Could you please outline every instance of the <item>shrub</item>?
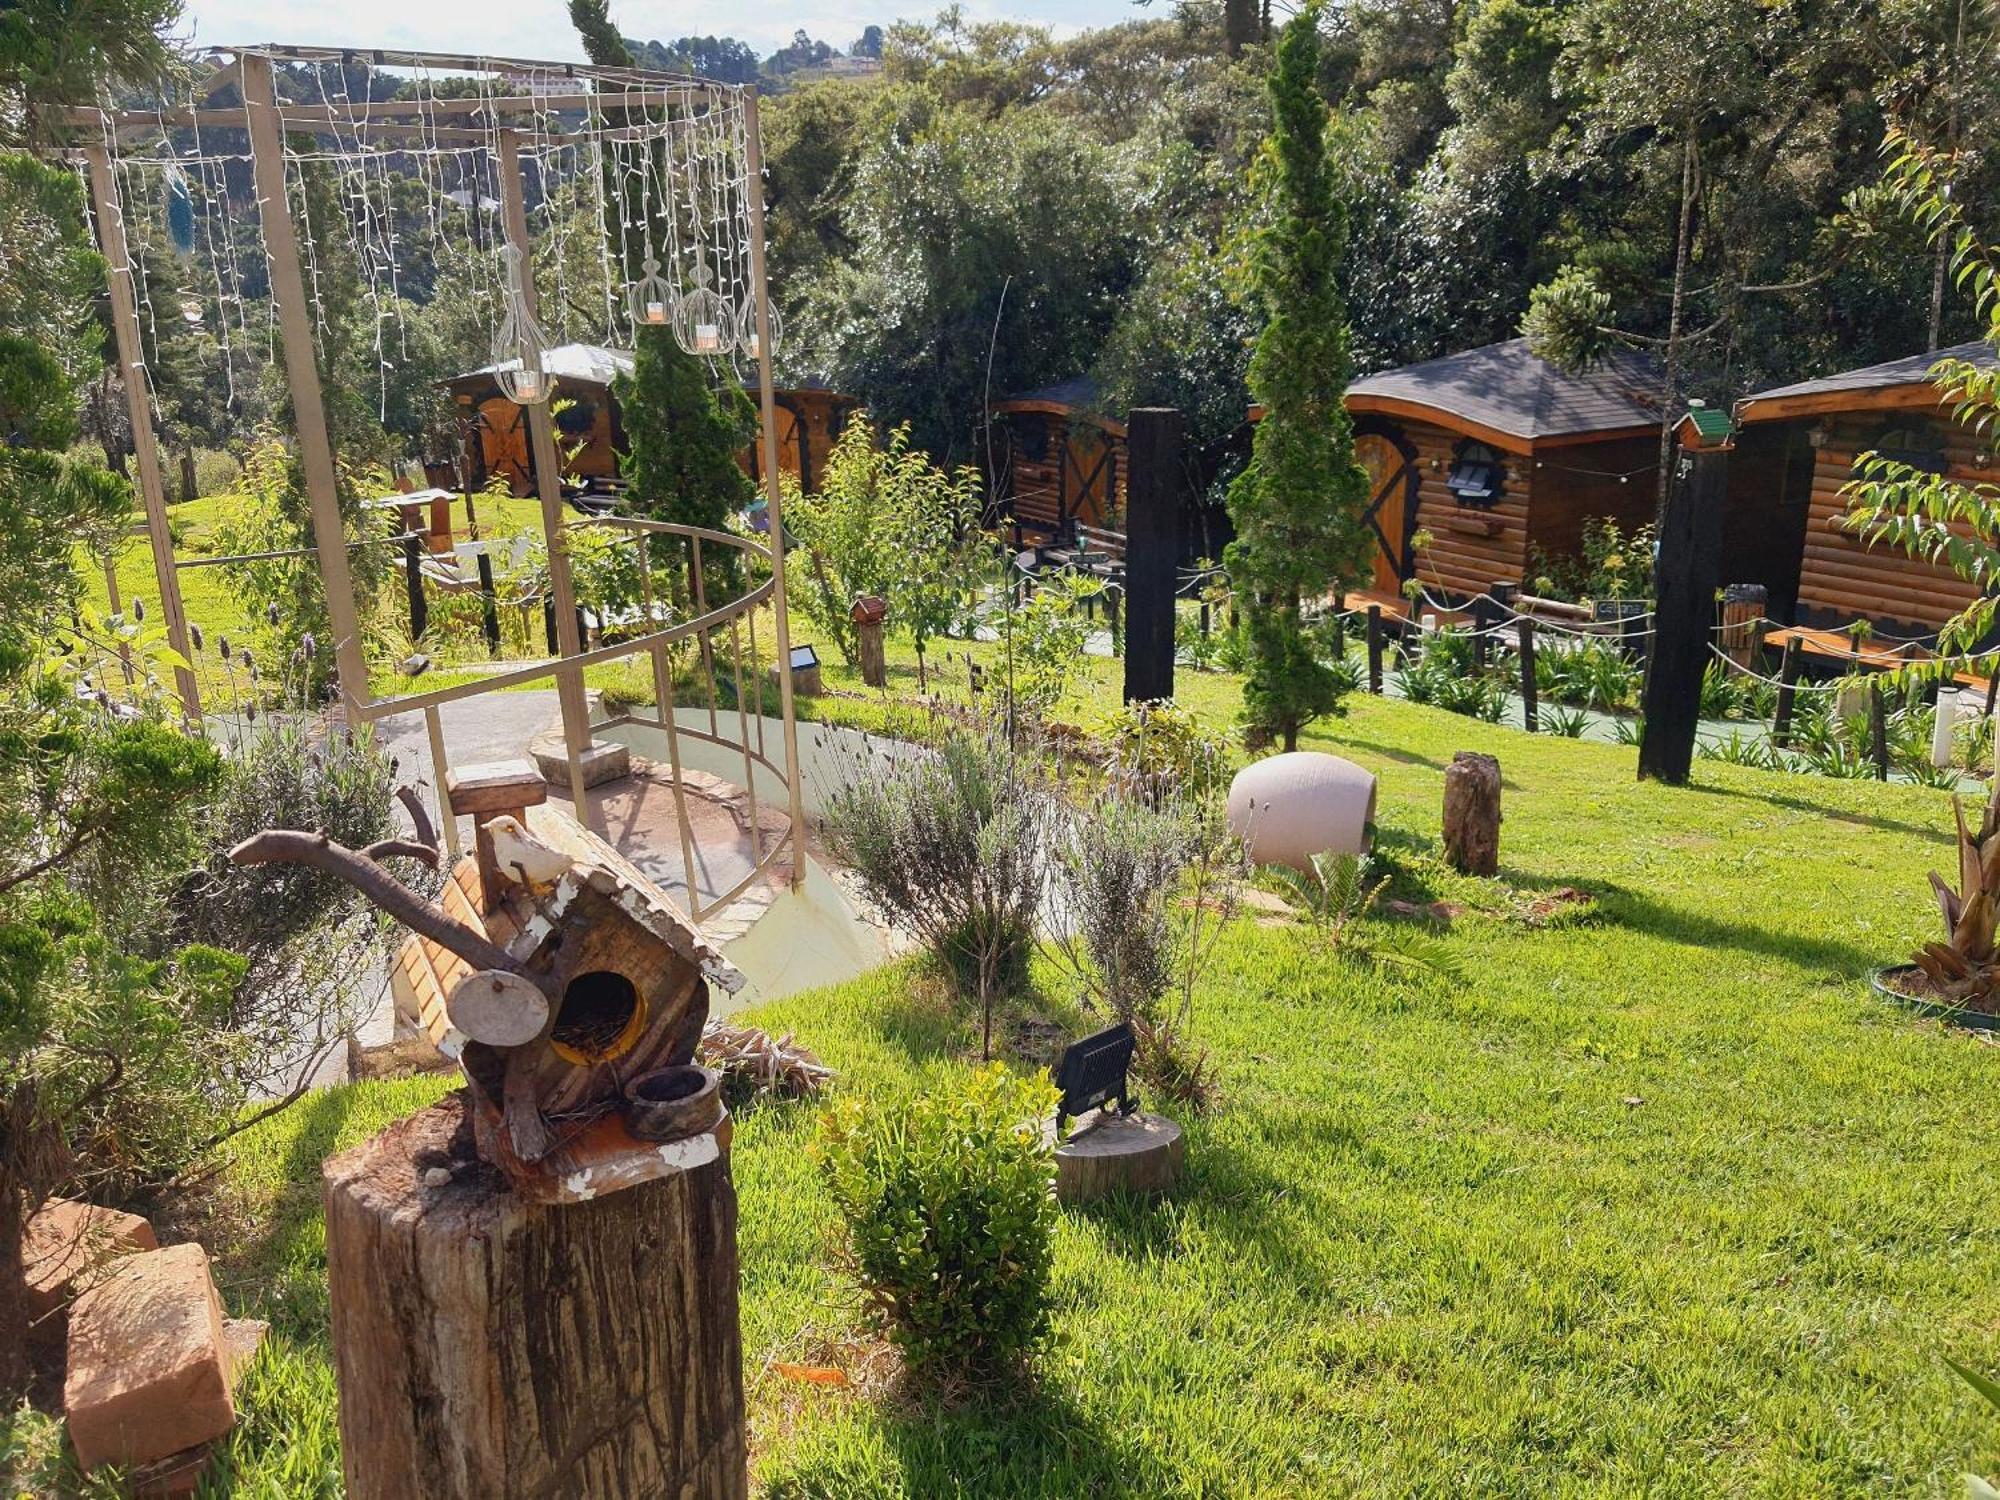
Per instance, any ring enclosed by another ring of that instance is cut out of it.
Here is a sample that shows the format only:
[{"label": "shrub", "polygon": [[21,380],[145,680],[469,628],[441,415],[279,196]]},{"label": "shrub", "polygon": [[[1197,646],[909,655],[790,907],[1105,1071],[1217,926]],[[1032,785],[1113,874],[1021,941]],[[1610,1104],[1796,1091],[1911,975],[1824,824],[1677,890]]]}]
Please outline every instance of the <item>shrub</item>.
[{"label": "shrub", "polygon": [[829,849],[855,871],[869,900],[951,967],[962,989],[977,994],[981,1014],[983,1055],[990,1056],[992,1011],[996,995],[1024,980],[1036,916],[1046,887],[1048,858],[1057,802],[1041,763],[1031,750],[1017,748],[995,726],[976,730],[950,729],[935,747],[905,755],[856,757],[827,803],[823,826]]},{"label": "shrub", "polygon": [[201,496],[206,496],[233,493],[241,483],[242,466],[234,455],[224,450],[202,448],[195,451],[196,493]]},{"label": "shrub", "polygon": [[1550,647],[1536,653],[1537,688],[1541,696],[1554,701],[1613,713],[1636,698],[1644,675],[1615,642],[1603,639],[1584,639],[1566,647]]},{"label": "shrub", "polygon": [[1014,697],[1029,718],[1038,718],[1054,706],[1066,692],[1070,675],[1083,656],[1090,628],[1080,606],[1102,590],[1100,582],[1081,573],[1065,572],[1042,582],[1024,605],[1013,611],[1009,642],[1014,664]]},{"label": "shrub", "polygon": [[1196,715],[1168,700],[1129,703],[1100,720],[1095,733],[1110,746],[1106,770],[1114,787],[1154,804],[1177,795],[1205,797],[1221,786],[1228,766],[1228,746],[1225,738],[1206,729]]},{"label": "shrub", "polygon": [[1210,799],[1175,797],[1152,800],[1118,793],[1072,805],[1054,860],[1059,892],[1048,919],[1051,953],[1079,983],[1088,1002],[1133,1027],[1137,1041],[1135,1065],[1143,1081],[1172,1098],[1200,1106],[1208,1094],[1206,1059],[1187,1036],[1196,980],[1212,950],[1214,937],[1236,907],[1230,875],[1241,873],[1241,852]]},{"label": "shrub", "polygon": [[818,1156],[846,1230],[845,1257],[861,1285],[867,1318],[902,1351],[907,1375],[947,1394],[1017,1372],[1034,1357],[1048,1333],[1053,1234],[1059,1214],[1053,1195],[1053,1135],[1044,1129],[1058,1095],[1046,1078],[1021,1078],[994,1064],[975,1072],[962,1089],[929,1091],[890,1107],[855,1096],[842,1097],[821,1119]]}]

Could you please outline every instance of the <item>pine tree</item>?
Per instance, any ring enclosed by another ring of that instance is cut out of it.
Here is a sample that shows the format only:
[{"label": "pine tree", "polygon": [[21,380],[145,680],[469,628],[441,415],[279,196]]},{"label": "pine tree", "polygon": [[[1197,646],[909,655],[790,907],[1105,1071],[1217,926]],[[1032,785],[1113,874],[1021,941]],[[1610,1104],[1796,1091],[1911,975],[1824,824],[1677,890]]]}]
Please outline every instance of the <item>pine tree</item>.
[{"label": "pine tree", "polygon": [[1232,578],[1248,603],[1250,663],[1243,720],[1251,743],[1279,740],[1292,751],[1303,724],[1339,711],[1340,683],[1304,637],[1300,616],[1303,602],[1362,580],[1370,553],[1367,477],[1354,458],[1352,425],[1343,401],[1351,370],[1346,312],[1335,282],[1345,238],[1345,217],[1326,152],[1327,108],[1317,89],[1319,7],[1314,3],[1295,16],[1282,32],[1269,85],[1274,124],[1257,167],[1264,191],[1265,222],[1254,238],[1252,279],[1265,319],[1249,368],[1250,391],[1263,409],[1248,467],[1230,486],[1228,504],[1237,535],[1226,556]]},{"label": "pine tree", "polygon": [[[649,519],[722,530],[731,514],[750,505],[756,490],[738,461],[739,452],[754,439],[757,429],[756,411],[741,388],[727,378],[715,386],[705,362],[682,349],[669,329],[645,326],[637,333],[634,371],[614,383],[628,447],[620,466],[628,485],[627,509]],[[734,577],[734,550],[710,547],[703,556],[709,577]]]}]

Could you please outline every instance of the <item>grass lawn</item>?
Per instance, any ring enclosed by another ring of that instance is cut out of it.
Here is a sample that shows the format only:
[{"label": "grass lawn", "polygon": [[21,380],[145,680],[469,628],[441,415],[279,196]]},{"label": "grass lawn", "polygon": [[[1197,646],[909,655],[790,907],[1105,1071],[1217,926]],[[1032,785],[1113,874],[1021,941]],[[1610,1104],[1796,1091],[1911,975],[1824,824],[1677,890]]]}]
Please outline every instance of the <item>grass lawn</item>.
[{"label": "grass lawn", "polygon": [[[180,568],[178,578],[188,619],[202,628],[210,647],[195,657],[195,668],[205,704],[225,708],[249,692],[240,674],[233,685],[216,646],[224,634],[242,644],[255,644],[259,635],[250,604],[242,597],[236,569],[220,565]],[[177,533],[176,557],[186,562],[220,555],[224,529],[244,513],[249,497],[226,492],[168,506],[170,523]],[[134,600],[144,601],[149,622],[159,623],[159,589],[148,539],[142,533],[126,538],[114,561],[121,602],[128,611]],[[477,498],[482,536],[490,539],[540,531],[539,505],[534,499],[482,496]],[[102,559],[78,555],[77,564],[85,585],[85,600],[102,612],[109,608]],[[144,527],[143,512],[134,512],[133,526]],[[464,526],[461,506],[454,511],[458,526]],[[396,598],[400,608],[400,582]]]},{"label": "grass lawn", "polygon": [[[1947,804],[1938,793],[1698,764],[1690,790],[1636,785],[1631,749],[1518,734],[1405,703],[1365,699],[1307,739],[1379,771],[1383,841],[1409,888],[1468,907],[1445,936],[1466,967],[1465,984],[1386,972],[1322,952],[1304,929],[1238,921],[1199,997],[1197,1029],[1218,1070],[1221,1107],[1188,1125],[1188,1176],[1170,1200],[1068,1214],[1058,1242],[1056,1339],[1040,1387],[949,1414],[783,1380],[771,1359],[839,1360],[854,1306],[828,1255],[834,1219],[808,1154],[813,1108],[772,1106],[741,1119],[735,1143],[755,1483],[767,1497],[1441,1494],[1938,1495],[1964,1466],[2000,1467],[1995,1424],[1939,1357],[2000,1366],[1995,1193],[1979,1150],[2000,1058],[1988,1045],[1872,998],[1862,977],[1935,924],[1922,876],[1949,859]],[[318,1163],[447,1087],[435,1078],[321,1093],[247,1138],[200,1232],[218,1256],[231,1309],[274,1320],[217,1495],[334,1496],[340,1488],[325,1309]],[[773,1006],[755,1018],[820,1050],[848,1087],[886,1093],[952,1086],[977,1038],[924,970],[910,964]],[[1435,853],[1443,768],[1459,748],[1493,750],[1506,771],[1502,880],[1469,882],[1443,872]],[[1596,898],[1593,914],[1551,926],[1521,918],[1528,897],[1573,884]],[[1221,726],[1239,701],[1233,678],[1186,676],[1182,699]],[[10,1436],[29,1492],[48,1429],[17,1420]],[[1105,701],[1116,665],[1090,661],[1073,716]],[[814,711],[847,719],[881,712],[866,698],[824,697]]]}]

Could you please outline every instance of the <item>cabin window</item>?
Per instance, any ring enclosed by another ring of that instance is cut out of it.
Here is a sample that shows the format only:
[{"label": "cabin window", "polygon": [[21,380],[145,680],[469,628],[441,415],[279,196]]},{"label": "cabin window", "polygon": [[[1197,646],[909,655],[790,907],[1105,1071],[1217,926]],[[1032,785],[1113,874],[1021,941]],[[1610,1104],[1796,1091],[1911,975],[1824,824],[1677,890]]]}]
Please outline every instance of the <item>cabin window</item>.
[{"label": "cabin window", "polygon": [[1049,454],[1049,421],[1037,416],[1014,424],[1015,445],[1020,456],[1028,461],[1038,463],[1047,462]]},{"label": "cabin window", "polygon": [[555,426],[569,439],[587,439],[594,430],[597,416],[596,404],[587,398],[570,398],[567,403],[557,402],[554,414]]},{"label": "cabin window", "polygon": [[1486,444],[1468,440],[1456,446],[1446,486],[1459,504],[1480,508],[1490,508],[1502,497],[1505,471],[1498,452]]},{"label": "cabin window", "polygon": [[1943,436],[1933,428],[1923,425],[1896,427],[1884,432],[1871,446],[1881,457],[1925,473],[1940,475],[1945,472],[1947,461]]}]

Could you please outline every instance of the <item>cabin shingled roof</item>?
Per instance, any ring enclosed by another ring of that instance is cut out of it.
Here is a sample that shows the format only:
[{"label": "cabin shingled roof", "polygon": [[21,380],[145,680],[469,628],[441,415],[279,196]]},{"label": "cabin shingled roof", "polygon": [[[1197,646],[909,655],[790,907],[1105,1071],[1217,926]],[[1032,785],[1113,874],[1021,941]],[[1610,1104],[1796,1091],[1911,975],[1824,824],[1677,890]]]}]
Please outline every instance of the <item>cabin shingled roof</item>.
[{"label": "cabin shingled roof", "polygon": [[1394,399],[1432,408],[1448,419],[1454,416],[1526,441],[1654,425],[1660,421],[1658,394],[1663,378],[1659,363],[1648,354],[1616,350],[1590,369],[1570,374],[1532,352],[1525,338],[1517,338],[1362,377],[1349,386],[1349,395]]},{"label": "cabin shingled roof", "polygon": [[1926,383],[1933,365],[1944,359],[1966,360],[1985,368],[1993,368],[2000,360],[1992,345],[1980,340],[1936,351],[1913,355],[1784,386],[1754,392],[1743,398],[1743,406],[1774,400],[1841,393],[1883,390]]}]

